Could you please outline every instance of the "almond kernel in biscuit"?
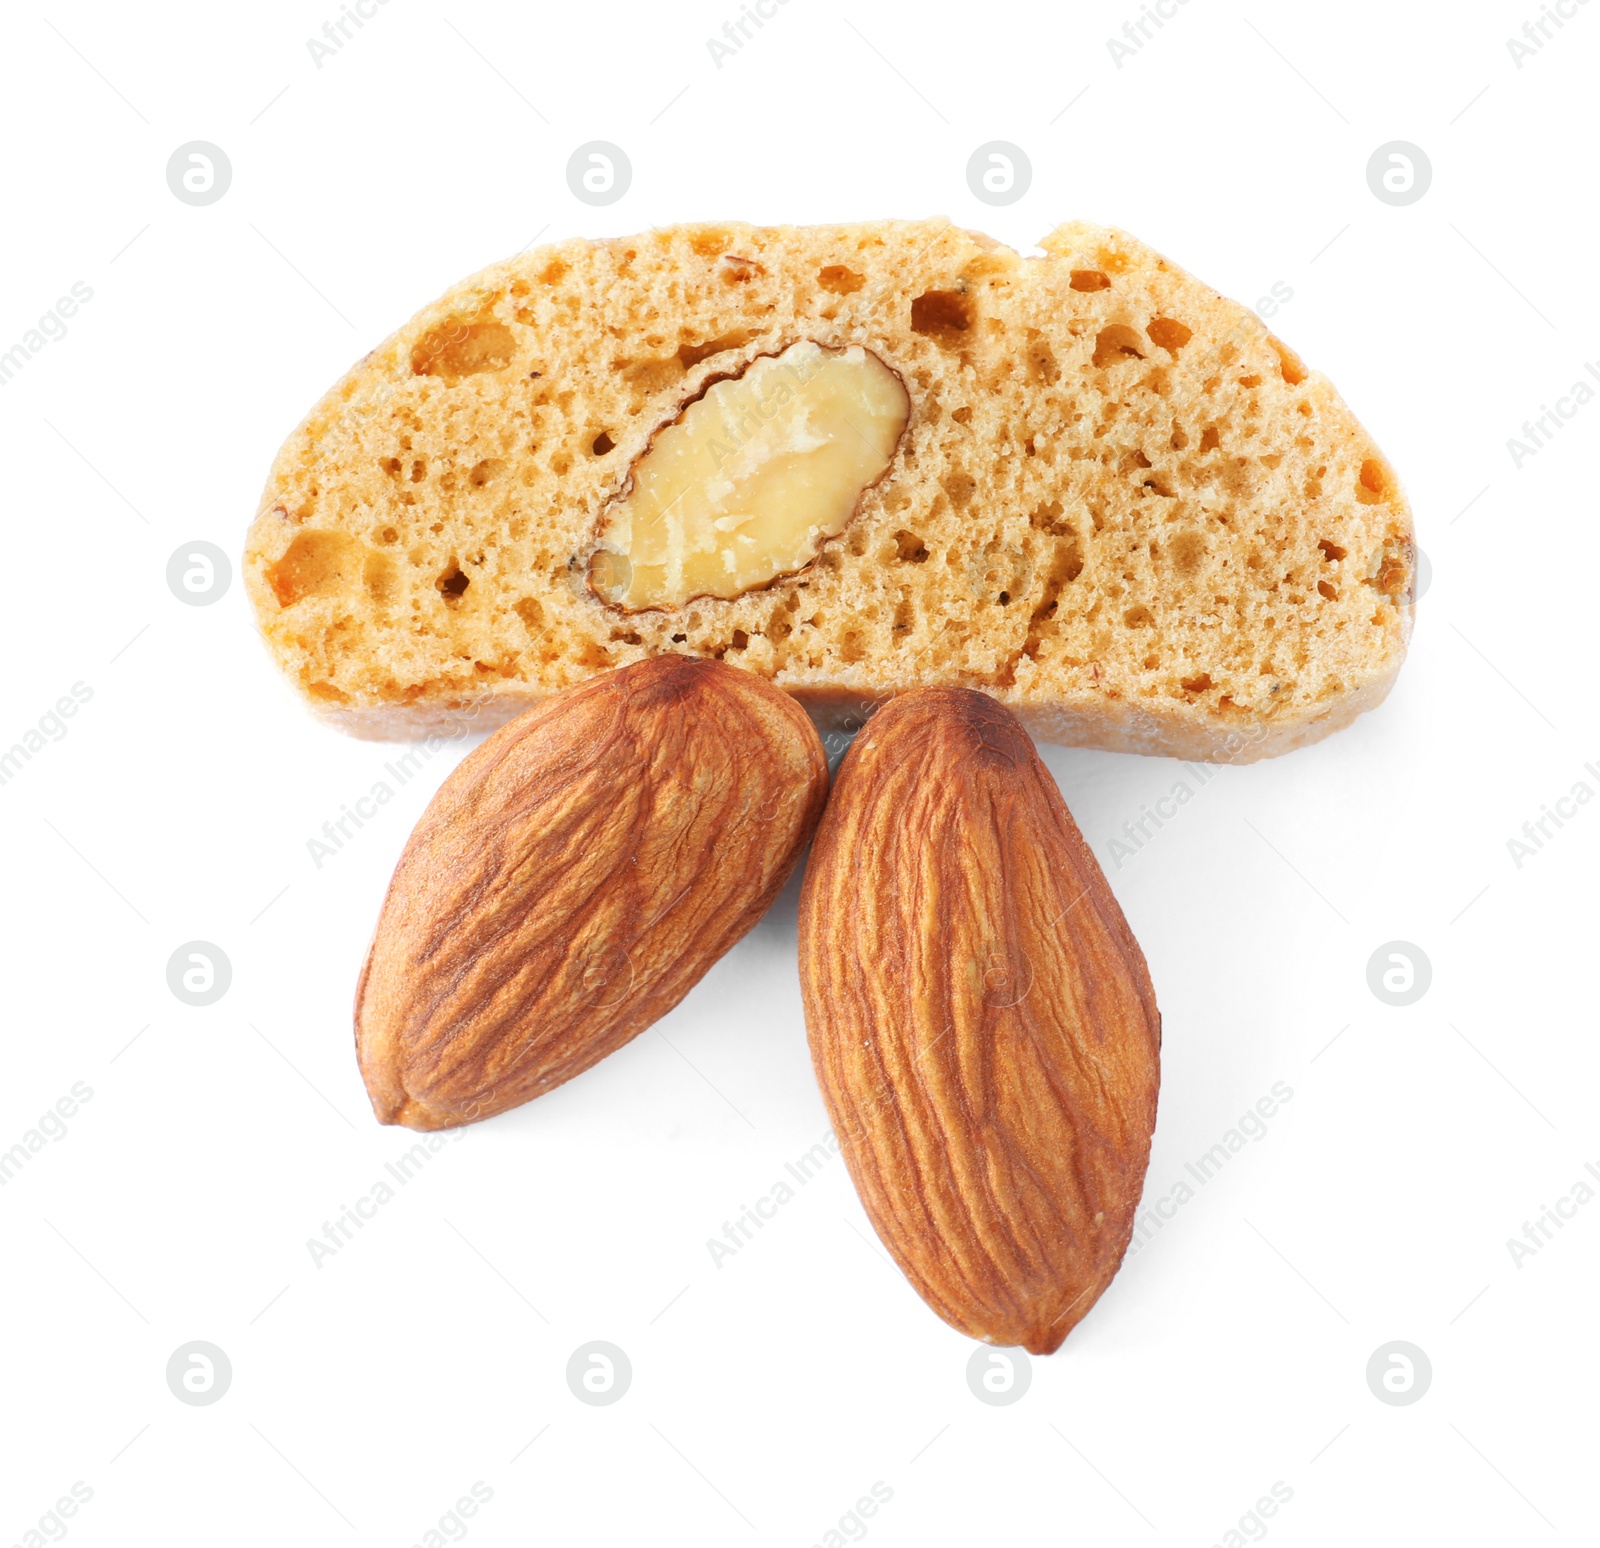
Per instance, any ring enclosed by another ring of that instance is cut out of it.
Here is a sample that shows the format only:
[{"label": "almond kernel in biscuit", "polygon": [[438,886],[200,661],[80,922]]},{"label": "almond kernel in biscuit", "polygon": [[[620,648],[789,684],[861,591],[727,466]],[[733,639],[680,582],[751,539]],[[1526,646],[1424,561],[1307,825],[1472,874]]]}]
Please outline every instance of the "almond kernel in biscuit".
[{"label": "almond kernel in biscuit", "polygon": [[804,568],[850,520],[862,494],[887,472],[909,415],[909,397],[898,374],[861,345],[834,350],[804,339],[778,354],[759,357],[738,376],[716,381],[655,436],[632,468],[622,494],[603,515],[598,549],[589,562],[589,587],[603,603],[630,611],[675,608],[696,597],[732,598]]}]

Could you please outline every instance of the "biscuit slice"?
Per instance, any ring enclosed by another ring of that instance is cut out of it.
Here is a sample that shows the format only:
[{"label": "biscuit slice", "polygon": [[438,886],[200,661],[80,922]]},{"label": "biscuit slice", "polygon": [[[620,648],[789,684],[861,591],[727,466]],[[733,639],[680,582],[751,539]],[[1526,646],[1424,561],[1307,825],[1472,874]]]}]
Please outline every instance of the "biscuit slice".
[{"label": "biscuit slice", "polygon": [[721,659],[770,678],[833,730],[908,687],[954,683],[992,693],[1043,741],[1241,763],[1317,740],[1383,700],[1404,656],[1415,604],[1412,518],[1395,473],[1334,390],[1256,319],[1122,232],[1078,223],[1060,226],[1031,257],[939,220],[811,227],[677,226],[619,240],[566,242],[520,254],[460,284],[356,364],[280,450],[246,543],[245,580],[271,654],[320,714],[358,737],[411,738],[492,726],[590,675],[665,651]]}]

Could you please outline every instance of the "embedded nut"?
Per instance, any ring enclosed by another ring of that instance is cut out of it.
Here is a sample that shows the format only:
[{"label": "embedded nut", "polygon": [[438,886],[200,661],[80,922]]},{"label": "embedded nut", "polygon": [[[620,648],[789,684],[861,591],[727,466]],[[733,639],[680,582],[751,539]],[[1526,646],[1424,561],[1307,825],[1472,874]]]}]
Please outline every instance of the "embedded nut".
[{"label": "embedded nut", "polygon": [[861,345],[835,350],[804,339],[777,355],[757,357],[739,376],[716,381],[672,423],[660,429],[633,468],[623,493],[603,514],[599,547],[590,560],[589,587],[604,603],[628,611],[675,608],[696,597],[732,598],[802,569],[850,520],[864,491],[884,476],[909,417],[909,398],[899,375]]}]

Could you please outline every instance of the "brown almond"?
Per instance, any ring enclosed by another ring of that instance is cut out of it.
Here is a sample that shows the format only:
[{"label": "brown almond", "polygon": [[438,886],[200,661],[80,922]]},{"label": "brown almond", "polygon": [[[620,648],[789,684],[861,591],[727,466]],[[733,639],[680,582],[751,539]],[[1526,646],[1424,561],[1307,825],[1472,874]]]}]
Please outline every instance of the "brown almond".
[{"label": "brown almond", "polygon": [[714,661],[665,656],[620,669],[538,705],[494,734],[448,777],[412,834],[393,876],[357,991],[354,1023],[359,1064],[379,1120],[425,1130],[455,1126],[501,1113],[561,1084],[626,1043],[675,1006],[715,961],[759,920],[789,875],[823,808],[829,781],[819,735],[794,700],[748,672]]},{"label": "brown almond", "polygon": [[1160,1022],[1144,957],[1048,771],[1013,714],[989,697],[967,689],[929,688],[900,695],[866,724],[843,764],[813,846],[801,899],[799,938],[803,994],[814,1065],[849,1170],[874,1228],[922,1298],[951,1325],[976,1339],[1051,1353],[1109,1285],[1127,1246],[1147,1164],[1157,1102]]}]

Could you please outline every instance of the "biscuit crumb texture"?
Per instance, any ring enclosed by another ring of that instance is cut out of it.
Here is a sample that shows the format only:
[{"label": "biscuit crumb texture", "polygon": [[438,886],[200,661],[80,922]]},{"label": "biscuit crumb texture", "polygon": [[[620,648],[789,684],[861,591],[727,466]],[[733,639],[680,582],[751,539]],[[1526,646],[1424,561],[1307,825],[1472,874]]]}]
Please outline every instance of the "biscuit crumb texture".
[{"label": "biscuit crumb texture", "polygon": [[[1059,227],[1032,258],[940,221],[816,227],[675,226],[628,239],[569,242],[524,253],[459,285],[354,366],[281,449],[246,543],[245,580],[271,654],[317,710],[354,735],[394,740],[491,727],[593,674],[662,652],[714,657],[756,672],[797,696],[826,729],[847,727],[895,692],[932,683],[977,687],[1007,704],[1044,741],[1242,763],[1316,740],[1382,700],[1403,658],[1414,607],[1415,548],[1410,513],[1395,473],[1332,388],[1258,320],[1122,232],[1078,223]],[[609,606],[588,583],[607,519],[651,439],[712,384],[808,339],[827,350],[867,349],[904,382],[910,414],[889,466],[803,569],[739,594],[632,612]]]}]

